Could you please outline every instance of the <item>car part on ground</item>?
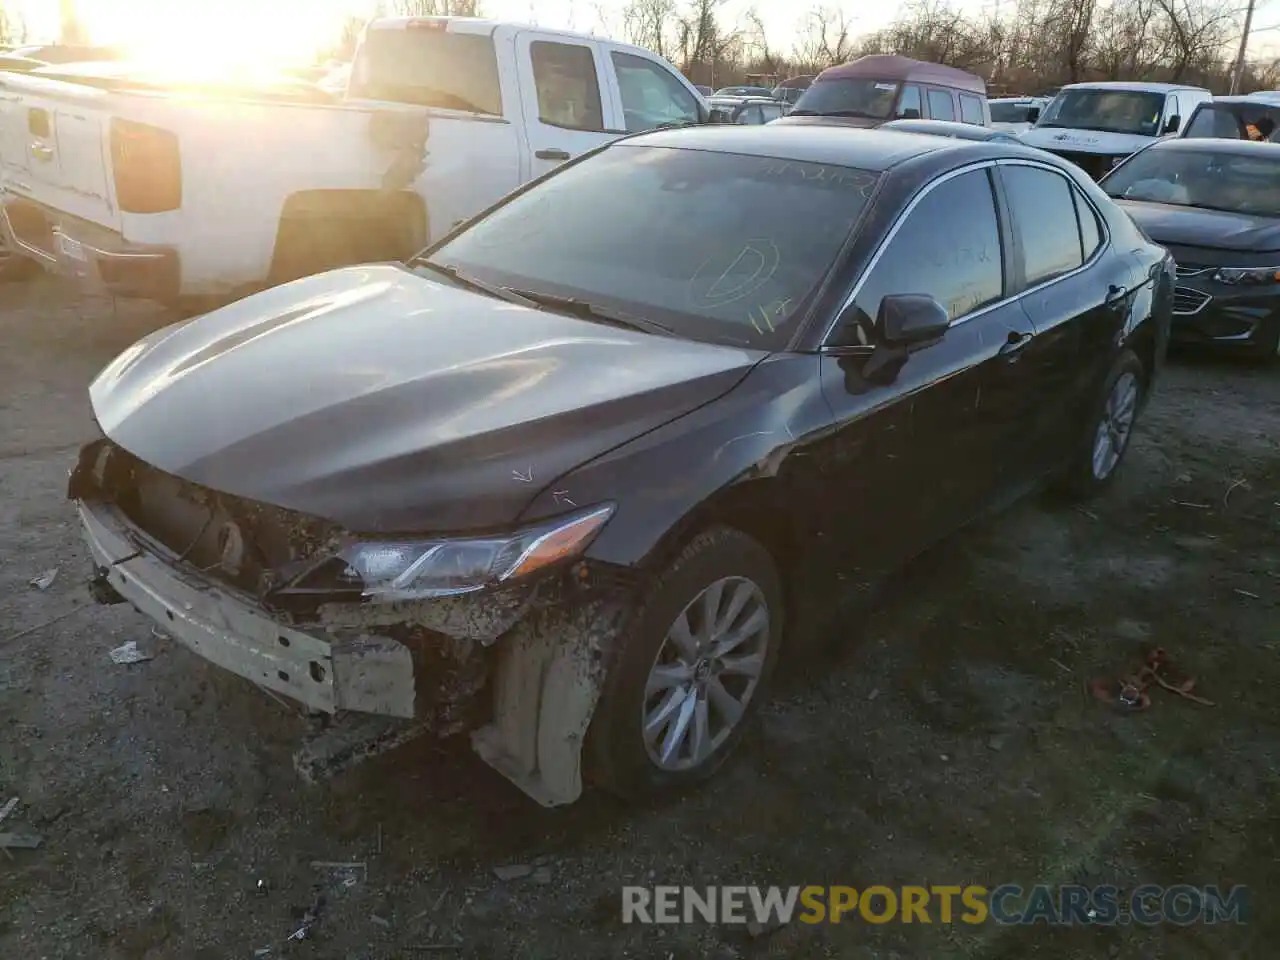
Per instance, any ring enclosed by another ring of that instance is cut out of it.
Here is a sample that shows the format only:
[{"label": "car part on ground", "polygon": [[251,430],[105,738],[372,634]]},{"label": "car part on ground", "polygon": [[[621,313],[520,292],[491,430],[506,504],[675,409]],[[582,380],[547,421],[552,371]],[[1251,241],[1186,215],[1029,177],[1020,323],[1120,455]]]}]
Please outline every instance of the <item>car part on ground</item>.
[{"label": "car part on ground", "polygon": [[[146,337],[106,366],[89,390],[102,438],[84,447],[69,484],[91,547],[100,599],[125,598],[199,656],[335,719],[328,746],[299,764],[309,771],[400,741],[412,731],[470,735],[473,750],[540,804],[572,803],[586,777],[629,797],[707,777],[728,757],[765,695],[771,668],[808,619],[851,590],[861,595],[932,543],[1088,458],[1104,420],[1114,455],[1093,479],[1104,486],[1122,458],[1137,407],[1114,384],[1136,362],[1147,390],[1164,361],[1173,264],[1080,170],[1014,146],[881,131],[856,136],[832,123],[774,130],[690,128],[626,139],[509,198],[406,265],[347,268],[296,281]],[[382,718],[368,746],[335,728],[363,714]]]}]

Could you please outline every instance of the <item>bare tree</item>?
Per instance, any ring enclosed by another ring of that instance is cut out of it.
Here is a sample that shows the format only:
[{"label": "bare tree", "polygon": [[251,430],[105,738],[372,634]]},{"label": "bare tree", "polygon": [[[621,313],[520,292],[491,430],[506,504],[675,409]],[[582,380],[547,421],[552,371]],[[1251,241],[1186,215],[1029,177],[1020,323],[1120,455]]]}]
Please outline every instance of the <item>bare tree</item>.
[{"label": "bare tree", "polygon": [[62,43],[70,45],[83,45],[90,42],[87,30],[80,16],[76,0],[59,0],[60,22],[59,38]]},{"label": "bare tree", "polygon": [[827,7],[816,7],[806,15],[803,29],[796,43],[794,54],[796,59],[805,69],[817,71],[836,64],[845,62],[853,57],[856,47],[852,30],[853,22],[843,9]]},{"label": "bare tree", "polygon": [[404,16],[452,16],[473,17],[482,15],[480,0],[391,0],[388,9],[394,14]]},{"label": "bare tree", "polygon": [[671,31],[676,15],[676,0],[631,0],[622,11],[622,24],[623,36],[627,41],[651,50],[660,56],[669,58]]}]

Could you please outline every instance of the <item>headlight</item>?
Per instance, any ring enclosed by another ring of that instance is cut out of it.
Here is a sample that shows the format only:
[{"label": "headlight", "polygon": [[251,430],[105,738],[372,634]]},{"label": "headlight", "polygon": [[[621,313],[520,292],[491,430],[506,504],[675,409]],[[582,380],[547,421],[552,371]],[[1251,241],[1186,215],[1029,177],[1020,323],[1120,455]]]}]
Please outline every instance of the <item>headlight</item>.
[{"label": "headlight", "polygon": [[1244,285],[1267,284],[1280,282],[1280,267],[1236,268],[1229,268],[1223,267],[1214,271],[1211,278],[1220,283],[1235,285]]},{"label": "headlight", "polygon": [[467,593],[527,575],[583,553],[614,512],[614,504],[594,507],[510,534],[473,538],[456,538],[419,541],[371,541],[356,543],[338,553],[337,586],[360,590],[364,597],[386,602],[438,598]]}]

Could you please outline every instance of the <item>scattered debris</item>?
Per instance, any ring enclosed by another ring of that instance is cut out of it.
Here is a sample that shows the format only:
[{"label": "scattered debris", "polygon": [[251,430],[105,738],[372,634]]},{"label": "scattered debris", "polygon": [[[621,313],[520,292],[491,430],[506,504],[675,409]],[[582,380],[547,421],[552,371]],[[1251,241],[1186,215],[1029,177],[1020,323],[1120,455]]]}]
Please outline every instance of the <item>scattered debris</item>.
[{"label": "scattered debris", "polygon": [[1172,504],[1184,507],[1205,510],[1212,509],[1212,504],[1207,504],[1183,501],[1175,499],[1170,501]]},{"label": "scattered debris", "polygon": [[1176,482],[1183,484],[1192,482],[1192,475],[1188,472],[1182,472],[1176,478]]},{"label": "scattered debris", "polygon": [[137,663],[153,659],[152,655],[140,650],[136,641],[129,641],[110,651],[110,658],[114,663],[122,665]]},{"label": "scattered debris", "polygon": [[507,881],[526,877],[533,873],[534,868],[527,864],[517,864],[495,867],[493,871],[499,880]]},{"label": "scattered debris", "polygon": [[258,896],[265,896],[269,891],[269,886],[266,880],[259,878],[255,885],[255,891]]},{"label": "scattered debris", "polygon": [[1260,595],[1237,587],[1234,592],[1239,595],[1253,599],[1261,599]]},{"label": "scattered debris", "polygon": [[553,876],[551,869],[546,866],[535,869],[532,875],[534,882],[543,885],[548,885],[552,882]]},{"label": "scattered debris", "polygon": [[367,880],[367,862],[344,862],[312,861],[310,865],[313,869],[328,872],[333,880],[339,883],[346,889],[355,886],[362,878]]},{"label": "scattered debris", "polygon": [[326,902],[323,894],[318,894],[311,907],[306,910],[302,917],[300,926],[288,937],[288,941],[302,941],[309,938],[313,929],[318,922]]},{"label": "scattered debris", "polygon": [[1088,518],[1092,520],[1097,521],[1099,517],[1095,513],[1087,509],[1083,508],[1078,508],[1079,512]]},{"label": "scattered debris", "polygon": [[0,824],[11,814],[18,804],[19,800],[16,796],[8,800],[0,810]]},{"label": "scattered debris", "polygon": [[390,921],[383,917],[375,913],[370,915],[370,920],[377,925],[386,929],[390,929],[392,925]]},{"label": "scattered debris", "polygon": [[1090,685],[1091,692],[1096,699],[1109,705],[1121,712],[1139,712],[1150,708],[1151,701],[1148,691],[1152,683],[1183,698],[1205,706],[1215,706],[1214,702],[1192,693],[1196,685],[1195,678],[1181,675],[1171,663],[1167,654],[1163,648],[1156,647],[1147,651],[1139,668],[1129,676],[1116,679],[1095,679]]},{"label": "scattered debris", "polygon": [[945,763],[945,762],[949,762],[950,758],[948,754],[940,754],[940,760]]},{"label": "scattered debris", "polygon": [[996,752],[1000,752],[1005,744],[1007,737],[1002,734],[995,734],[988,738],[987,743],[988,748]]},{"label": "scattered debris", "polygon": [[254,954],[255,958],[260,958],[268,956],[272,953],[272,947],[262,947],[254,950]]},{"label": "scattered debris", "polygon": [[57,567],[46,570],[29,581],[29,585],[37,588],[42,591],[47,590],[53,584],[57,577],[59,571]]},{"label": "scattered debris", "polygon": [[1051,657],[1048,661],[1067,674],[1073,674],[1072,670],[1060,661]]},{"label": "scattered debris", "polygon": [[0,833],[0,848],[9,849],[36,849],[42,844],[43,838],[36,834],[14,832],[10,833]]},{"label": "scattered debris", "polygon": [[1244,479],[1237,479],[1228,486],[1223,498],[1223,507],[1226,508],[1231,494],[1237,488],[1242,487],[1247,490],[1250,489],[1248,482]]},{"label": "scattered debris", "polygon": [[878,697],[879,693],[879,688],[873,688],[867,696],[867,701],[874,701]]}]

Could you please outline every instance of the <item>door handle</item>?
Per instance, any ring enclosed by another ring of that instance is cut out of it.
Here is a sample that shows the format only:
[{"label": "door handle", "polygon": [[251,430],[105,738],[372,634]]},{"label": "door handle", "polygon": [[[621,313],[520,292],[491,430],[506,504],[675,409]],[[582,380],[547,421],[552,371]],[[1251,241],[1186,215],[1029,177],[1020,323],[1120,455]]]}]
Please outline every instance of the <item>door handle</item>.
[{"label": "door handle", "polygon": [[998,355],[1010,362],[1015,361],[1022,350],[1032,342],[1033,335],[1024,331],[1010,330],[1007,335],[1006,342],[998,349]]},{"label": "door handle", "polygon": [[570,159],[570,154],[566,151],[556,148],[540,149],[534,153],[537,159],[549,160],[565,161]]},{"label": "door handle", "polygon": [[1118,285],[1112,284],[1108,288],[1104,304],[1107,309],[1117,312],[1123,308],[1128,295],[1126,290],[1122,287]]},{"label": "door handle", "polygon": [[44,161],[48,161],[52,159],[54,152],[53,147],[36,142],[32,142],[30,146],[31,153],[40,160]]}]

